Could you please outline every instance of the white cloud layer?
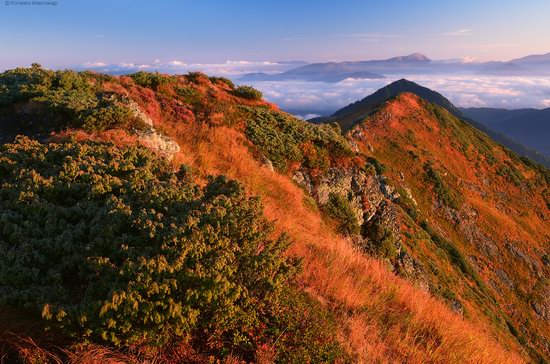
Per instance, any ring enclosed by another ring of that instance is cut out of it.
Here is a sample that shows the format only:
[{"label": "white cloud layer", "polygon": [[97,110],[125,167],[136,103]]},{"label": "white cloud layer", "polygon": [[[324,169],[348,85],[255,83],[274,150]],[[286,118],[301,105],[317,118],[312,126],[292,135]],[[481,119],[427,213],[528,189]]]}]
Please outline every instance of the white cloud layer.
[{"label": "white cloud layer", "polygon": [[[464,75],[409,75],[405,78],[441,93],[457,106],[462,107],[490,107],[511,109],[528,107],[541,108],[550,107],[550,77],[507,77]],[[253,86],[261,90],[269,101],[278,104],[281,108],[302,114],[309,113],[327,114],[371,94],[376,90],[402,77],[371,80],[361,80],[349,79],[336,83],[290,81],[278,82],[252,82]]]},{"label": "white cloud layer", "polygon": [[290,62],[251,61],[237,60],[239,61],[229,60],[223,63],[187,63],[182,60],[178,60],[162,61],[156,58],[152,63],[148,64],[123,63],[113,64],[109,64],[100,61],[92,62],[87,62],[78,67],[80,69],[93,70],[98,72],[111,73],[130,73],[142,70],[155,71],[174,74],[175,73],[185,73],[193,71],[201,71],[210,75],[225,76],[236,76],[248,73],[258,72],[273,73],[283,72],[301,65]]}]

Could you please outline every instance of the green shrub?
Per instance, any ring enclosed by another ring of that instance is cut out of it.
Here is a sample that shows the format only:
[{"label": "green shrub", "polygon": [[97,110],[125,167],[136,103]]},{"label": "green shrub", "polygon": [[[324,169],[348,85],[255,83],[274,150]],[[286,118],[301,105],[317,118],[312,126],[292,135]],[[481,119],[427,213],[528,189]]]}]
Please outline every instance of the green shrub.
[{"label": "green shrub", "polygon": [[344,197],[335,193],[330,193],[328,202],[323,206],[323,210],[331,217],[335,219],[339,223],[338,229],[341,233],[349,235],[356,235],[360,233],[360,227],[355,214],[348,200]]},{"label": "green shrub", "polygon": [[262,217],[262,208],[257,198],[248,198],[238,183],[221,177],[211,178],[204,189],[192,184],[184,173],[174,174],[168,165],[143,148],[119,148],[103,143],[69,143],[45,145],[20,137],[16,144],[0,146],[0,304],[32,309],[70,335],[82,339],[120,344],[129,343],[162,343],[171,335],[181,336],[194,335],[205,340],[216,340],[231,350],[252,350],[253,341],[249,333],[260,327],[264,317],[272,317],[271,307],[279,307],[278,298],[296,269],[296,264],[282,255],[289,241],[283,236],[271,241],[272,226]]},{"label": "green shrub", "polygon": [[87,131],[92,132],[110,129],[123,126],[128,125],[132,122],[133,118],[132,114],[129,109],[117,105],[108,107],[93,109],[81,115],[81,127]]},{"label": "green shrub", "polygon": [[175,89],[176,93],[181,100],[188,104],[195,105],[199,104],[201,100],[199,92],[195,89],[191,87],[176,87]]},{"label": "green shrub", "polygon": [[525,179],[519,170],[509,161],[505,161],[505,162],[497,167],[496,171],[497,175],[504,177],[507,180],[512,183],[516,186],[521,186]]},{"label": "green shrub", "polygon": [[[220,82],[226,85],[232,90],[236,89],[235,88],[233,81],[228,78],[224,77],[210,77],[210,81],[213,83],[220,83]],[[261,99],[261,96],[260,97]]]},{"label": "green shrub", "polygon": [[316,125],[299,120],[291,116],[259,107],[243,107],[247,121],[245,132],[248,139],[271,161],[277,170],[284,172],[292,162],[302,162],[306,167],[324,169],[329,165],[332,158],[350,157],[354,155],[350,146],[337,129],[329,124]]},{"label": "green shrub", "polygon": [[[74,127],[81,127],[89,131],[100,131],[125,125],[131,121],[130,111],[126,109],[118,96],[113,94],[108,97],[100,90],[99,85],[109,76],[101,76],[86,72],[62,71],[51,71],[42,69],[38,64],[30,68],[21,68],[10,70],[0,74],[0,107],[11,108],[15,102],[31,102],[45,106],[37,112],[32,115],[33,122],[31,126],[35,131],[57,129],[69,126]],[[24,131],[23,120],[18,120],[21,124],[14,128],[19,131]],[[17,113],[9,112],[17,119]],[[144,72],[142,74],[150,75]]]},{"label": "green shrub", "polygon": [[157,72],[150,72],[140,71],[129,75],[137,85],[155,90],[161,85],[167,84],[171,82],[170,76],[163,75]]},{"label": "green shrub", "polygon": [[434,191],[437,195],[438,199],[446,205],[457,210],[461,207],[463,201],[461,197],[458,193],[451,190],[447,185],[442,178],[440,174],[433,166],[430,162],[424,163],[425,178],[428,182],[432,183],[434,187]]},{"label": "green shrub", "polygon": [[376,173],[379,175],[383,174],[386,170],[386,166],[382,164],[379,160],[373,157],[367,157],[367,162],[372,165],[375,169]]},{"label": "green shrub", "polygon": [[245,99],[254,100],[261,100],[263,96],[261,92],[250,86],[238,86],[233,92],[234,95]]},{"label": "green shrub", "polygon": [[379,218],[374,218],[368,225],[366,229],[366,235],[369,239],[371,247],[375,254],[381,257],[391,259],[395,258],[398,252],[396,242],[396,238],[392,230],[386,226],[382,224]]}]

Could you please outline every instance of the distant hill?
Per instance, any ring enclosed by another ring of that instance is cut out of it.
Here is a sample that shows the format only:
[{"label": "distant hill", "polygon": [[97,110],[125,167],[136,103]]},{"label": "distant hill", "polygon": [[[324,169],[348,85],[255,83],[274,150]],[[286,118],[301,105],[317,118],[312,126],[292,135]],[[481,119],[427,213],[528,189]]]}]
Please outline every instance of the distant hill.
[{"label": "distant hill", "polygon": [[550,75],[550,53],[543,55],[533,55],[509,61],[465,62],[458,60],[433,60],[421,53],[416,52],[408,55],[400,56],[379,60],[329,62],[306,64],[284,72],[274,74],[264,73],[251,73],[241,76],[241,81],[275,81],[294,80],[309,81],[338,82],[347,78],[364,79],[382,78],[389,75],[402,77],[408,74],[464,74],[498,76],[521,76]]},{"label": "distant hill", "polygon": [[532,149],[539,151],[550,159],[550,108],[540,110],[536,109],[524,109],[514,110],[487,108],[464,108],[460,111],[466,116],[477,121],[498,132],[502,133]]},{"label": "distant hill", "polygon": [[394,57],[383,60],[357,61],[315,63],[307,65],[281,73],[272,75],[255,73],[245,75],[241,78],[243,81],[286,80],[321,81],[328,82],[337,82],[347,78],[368,79],[383,78],[383,72],[400,70],[398,71],[409,72],[424,69],[431,64],[431,60],[426,56],[420,53],[414,53],[409,55]]},{"label": "distant hill", "polygon": [[476,73],[485,75],[508,76],[527,76],[540,74],[540,72],[525,66],[512,62],[501,62],[503,63],[491,64],[482,66],[480,70]]},{"label": "distant hill", "polygon": [[390,84],[382,88],[370,95],[337,111],[329,117],[321,117],[310,120],[313,122],[331,122],[335,121],[339,123],[343,130],[347,130],[367,116],[374,112],[380,105],[404,92],[408,92],[413,93],[432,103],[442,107],[458,118],[464,119],[475,127],[489,135],[492,139],[521,155],[529,158],[550,168],[550,158],[521,144],[512,137],[502,134],[498,129],[489,127],[478,121],[465,115],[446,98],[442,95],[432,90],[405,79],[401,79]]},{"label": "distant hill", "polygon": [[327,120],[337,119],[341,127],[346,130],[350,128],[356,122],[368,115],[385,102],[401,93],[406,92],[414,93],[426,100],[441,106],[448,110],[455,115],[459,115],[460,111],[454,107],[450,101],[440,94],[427,88],[405,79],[400,79],[380,89],[374,93],[337,111],[333,114]]},{"label": "distant hill", "polygon": [[[528,259],[525,252],[546,251],[550,233],[547,226],[550,203],[546,182],[550,176],[548,169],[516,154],[496,142],[480,130],[483,126],[465,118],[440,94],[405,80],[401,80],[333,114],[329,120],[345,128],[347,137],[357,150],[369,156],[376,169],[399,191],[398,201],[405,212],[388,210],[380,211],[362,228],[383,237],[383,242],[374,242],[372,249],[391,263],[398,274],[416,277],[417,282],[425,279],[460,311],[463,306],[471,315],[481,311],[490,316],[507,317],[499,324],[498,319],[490,323],[508,331],[520,342],[524,342],[532,362],[546,362],[550,356],[547,346],[550,327],[536,324],[539,307],[532,299],[540,300],[540,287],[547,287],[547,280],[535,277],[548,267],[536,252]],[[405,89],[414,90],[435,101],[430,102]],[[394,224],[384,218],[398,215]],[[533,172],[541,178],[527,181]],[[421,227],[423,232],[417,235],[415,224]],[[336,186],[338,180],[328,180]]]}]

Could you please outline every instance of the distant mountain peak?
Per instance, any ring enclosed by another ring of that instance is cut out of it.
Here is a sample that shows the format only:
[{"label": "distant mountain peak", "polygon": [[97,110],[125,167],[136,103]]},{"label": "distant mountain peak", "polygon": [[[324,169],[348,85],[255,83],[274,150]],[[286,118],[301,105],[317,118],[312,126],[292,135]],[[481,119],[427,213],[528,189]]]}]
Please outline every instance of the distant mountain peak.
[{"label": "distant mountain peak", "polygon": [[424,55],[424,54],[417,52],[404,56],[401,56],[395,57],[388,59],[388,61],[407,62],[431,62],[431,59]]},{"label": "distant mountain peak", "polygon": [[406,79],[402,78],[389,84],[370,95],[335,112],[331,118],[338,118],[339,123],[343,129],[349,129],[363,118],[371,113],[387,101],[397,96],[402,93],[412,93],[430,102],[438,105],[446,109],[452,114],[456,116],[461,114],[452,103],[442,95],[434,91]]}]

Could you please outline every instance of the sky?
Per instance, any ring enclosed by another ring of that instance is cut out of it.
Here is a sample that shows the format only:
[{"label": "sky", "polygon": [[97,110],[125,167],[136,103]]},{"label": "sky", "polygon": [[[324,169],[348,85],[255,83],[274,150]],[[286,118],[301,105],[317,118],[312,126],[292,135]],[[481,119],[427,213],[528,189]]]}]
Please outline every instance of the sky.
[{"label": "sky", "polygon": [[549,0],[452,0],[395,0],[391,1],[351,0],[317,1],[291,0],[157,0],[153,1],[119,0],[56,0],[53,5],[25,5],[33,1],[0,1],[0,70],[37,62],[51,68],[72,67],[89,63],[124,63],[147,64],[154,62],[219,63],[229,61],[268,61],[301,60],[309,62],[378,59],[420,51],[433,59],[503,60],[550,51],[550,28],[548,24]]}]

